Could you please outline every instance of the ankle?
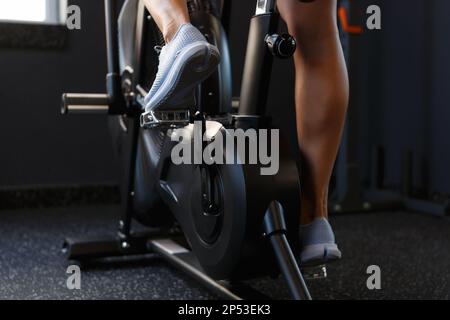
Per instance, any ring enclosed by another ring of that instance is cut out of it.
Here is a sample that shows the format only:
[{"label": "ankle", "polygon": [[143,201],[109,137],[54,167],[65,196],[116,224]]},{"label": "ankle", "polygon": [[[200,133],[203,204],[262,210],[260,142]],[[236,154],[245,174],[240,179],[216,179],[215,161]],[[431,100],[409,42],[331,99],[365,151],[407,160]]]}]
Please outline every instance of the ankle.
[{"label": "ankle", "polygon": [[307,215],[307,216],[302,214],[302,216],[300,220],[300,225],[302,226],[310,224],[316,220],[319,219],[324,219],[328,220],[328,216],[326,215]]},{"label": "ankle", "polygon": [[179,19],[174,19],[169,22],[165,24],[164,29],[162,32],[166,45],[167,44],[174,38],[181,27],[183,25],[189,23],[189,21],[183,18],[177,18]]},{"label": "ankle", "polygon": [[302,207],[300,223],[302,225],[306,225],[312,223],[314,220],[322,218],[328,219],[328,214],[327,209],[321,206],[316,207],[314,206],[308,206],[306,207]]}]

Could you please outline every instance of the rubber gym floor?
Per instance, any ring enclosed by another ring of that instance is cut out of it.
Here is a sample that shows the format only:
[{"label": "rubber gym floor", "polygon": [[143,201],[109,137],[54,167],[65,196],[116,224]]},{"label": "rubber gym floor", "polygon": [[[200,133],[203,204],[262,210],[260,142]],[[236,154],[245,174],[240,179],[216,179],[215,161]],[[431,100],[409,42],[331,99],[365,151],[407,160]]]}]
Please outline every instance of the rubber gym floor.
[{"label": "rubber gym floor", "polygon": [[[81,235],[112,234],[116,226],[117,206],[91,206],[62,208],[0,211],[0,299],[216,299],[202,287],[157,256],[152,255],[126,260],[120,259],[97,265],[82,268],[81,290],[68,290],[66,286],[66,273],[67,263],[60,251],[63,239],[67,236],[77,237]],[[328,279],[307,281],[314,299],[450,299],[450,250],[444,250],[442,244],[450,242],[450,220],[416,213],[398,212],[381,212],[333,216],[331,220],[344,257],[340,263],[328,266]],[[283,279],[262,279],[251,282],[254,286],[278,299],[289,298]],[[366,284],[367,276],[366,269],[369,265],[378,265],[381,269],[381,290],[368,290]]]}]

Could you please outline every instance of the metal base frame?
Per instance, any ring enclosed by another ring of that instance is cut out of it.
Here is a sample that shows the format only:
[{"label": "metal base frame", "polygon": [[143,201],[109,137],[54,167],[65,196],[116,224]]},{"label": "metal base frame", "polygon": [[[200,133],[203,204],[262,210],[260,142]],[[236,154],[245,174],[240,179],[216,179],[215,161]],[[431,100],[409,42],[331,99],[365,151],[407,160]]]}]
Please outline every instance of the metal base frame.
[{"label": "metal base frame", "polygon": [[[68,260],[75,260],[81,263],[90,262],[104,258],[134,256],[154,253],[158,254],[170,263],[200,283],[206,288],[224,299],[235,300],[250,299],[266,300],[270,298],[241,281],[218,281],[208,276],[201,267],[195,255],[189,248],[182,234],[175,229],[167,230],[153,230],[138,232],[123,233],[121,227],[116,236],[83,238],[81,239],[69,238],[65,240],[62,250]],[[286,237],[286,227],[282,206],[274,200],[267,210],[264,221],[264,232],[274,251],[280,272],[284,278],[293,299],[298,300],[310,300],[311,297],[298,264]],[[324,265],[315,267],[310,267],[304,270],[310,279],[326,278],[326,269]]]},{"label": "metal base frame", "polygon": [[238,300],[249,299],[268,300],[270,298],[242,282],[217,281],[206,275],[199,264],[195,256],[183,242],[182,237],[178,236],[169,237],[168,233],[162,233],[155,231],[131,235],[125,242],[120,236],[99,237],[93,238],[77,239],[69,238],[64,242],[63,251],[69,261],[77,261],[81,263],[105,258],[133,256],[154,253],[158,254],[171,264],[200,283],[211,292],[226,300]]}]

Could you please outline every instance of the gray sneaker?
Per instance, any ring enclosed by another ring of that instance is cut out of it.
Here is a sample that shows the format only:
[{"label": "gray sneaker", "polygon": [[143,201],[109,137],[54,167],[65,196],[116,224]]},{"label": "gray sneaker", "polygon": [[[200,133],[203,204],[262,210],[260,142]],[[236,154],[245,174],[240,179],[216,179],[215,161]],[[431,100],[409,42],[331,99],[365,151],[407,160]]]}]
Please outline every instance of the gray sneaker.
[{"label": "gray sneaker", "polygon": [[220,54],[217,48],[209,43],[198,29],[190,24],[184,24],[179,29],[171,41],[161,49],[159,56],[159,65],[157,75],[152,87],[145,99],[146,112],[166,110],[188,109],[194,105],[195,87],[215,71],[220,61]]},{"label": "gray sneaker", "polygon": [[300,262],[302,266],[311,266],[323,264],[341,259],[341,253],[335,242],[335,237],[332,229],[327,219],[323,218],[317,218],[312,223],[300,227],[300,241],[302,248],[300,256]]}]

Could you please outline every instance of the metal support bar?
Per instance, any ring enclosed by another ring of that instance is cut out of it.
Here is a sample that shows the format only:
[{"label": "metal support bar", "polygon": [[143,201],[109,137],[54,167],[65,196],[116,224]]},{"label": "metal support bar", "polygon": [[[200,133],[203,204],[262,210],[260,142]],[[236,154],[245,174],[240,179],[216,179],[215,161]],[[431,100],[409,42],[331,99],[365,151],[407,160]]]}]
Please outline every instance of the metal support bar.
[{"label": "metal support bar", "polygon": [[105,10],[105,18],[106,36],[106,40],[108,67],[108,74],[116,74],[119,72],[118,41],[117,37],[118,35],[117,10],[117,0],[104,0]]},{"label": "metal support bar", "polygon": [[273,13],[255,15],[251,20],[250,24],[250,28],[243,74],[241,89],[239,115],[265,115],[267,100],[274,57],[269,51],[265,42],[266,36],[275,33],[277,29],[279,18],[278,14]]},{"label": "metal support bar", "polygon": [[292,296],[296,300],[310,300],[312,299],[292,251],[288,242],[285,235],[279,233],[271,236],[270,239],[273,248],[282,274],[285,279],[287,285]]},{"label": "metal support bar", "polygon": [[121,192],[122,200],[122,216],[119,225],[119,232],[122,237],[126,238],[130,235],[131,229],[132,217],[134,198],[135,176],[136,162],[139,134],[139,119],[135,117],[129,119],[128,131],[124,148],[127,151],[123,154],[126,156],[123,170],[123,174],[121,184],[122,188]]},{"label": "metal support bar", "polygon": [[232,300],[255,299],[264,300],[269,298],[256,290],[242,283],[230,283],[226,281],[217,281],[206,275],[200,266],[194,254],[189,250],[171,239],[157,239],[155,240],[150,240],[148,244],[153,251],[161,255],[172,264],[202,284],[212,292],[226,299]]},{"label": "metal support bar", "polygon": [[133,112],[128,108],[122,93],[119,65],[118,34],[118,24],[117,19],[118,5],[116,0],[104,0],[105,10],[106,45],[107,57],[108,73],[106,77],[106,94],[84,94],[68,93],[63,95],[62,100],[62,105],[61,110],[63,114],[76,113],[104,113],[114,115],[130,114]]},{"label": "metal support bar", "polygon": [[311,300],[311,296],[304,280],[301,272],[294,255],[285,235],[286,231],[286,226],[283,209],[280,203],[274,200],[270,205],[266,213],[264,220],[264,230],[272,245],[281,273],[285,279],[292,296],[296,300]]},{"label": "metal support bar", "polygon": [[125,240],[118,236],[88,237],[80,239],[68,238],[64,242],[62,250],[68,260],[76,260],[81,262],[94,259],[123,256],[145,254],[150,252],[147,246],[148,238],[160,237],[164,234],[160,232],[142,232],[140,233],[136,233]]},{"label": "metal support bar", "polygon": [[67,93],[62,95],[61,113],[65,115],[68,114],[108,114],[109,108],[109,99],[108,95],[104,94],[85,94]]},{"label": "metal support bar", "polygon": [[81,262],[88,262],[96,259],[140,255],[151,253],[156,253],[173,265],[203,285],[209,290],[219,296],[229,300],[255,299],[260,300],[269,300],[270,298],[245,283],[239,282],[217,281],[206,275],[200,266],[194,254],[187,248],[174,240],[180,238],[175,234],[171,234],[171,238],[167,238],[168,232],[160,231],[134,233],[125,240],[118,236],[96,237],[80,239],[75,239],[69,238],[65,240],[62,251],[69,260],[73,260]]}]

